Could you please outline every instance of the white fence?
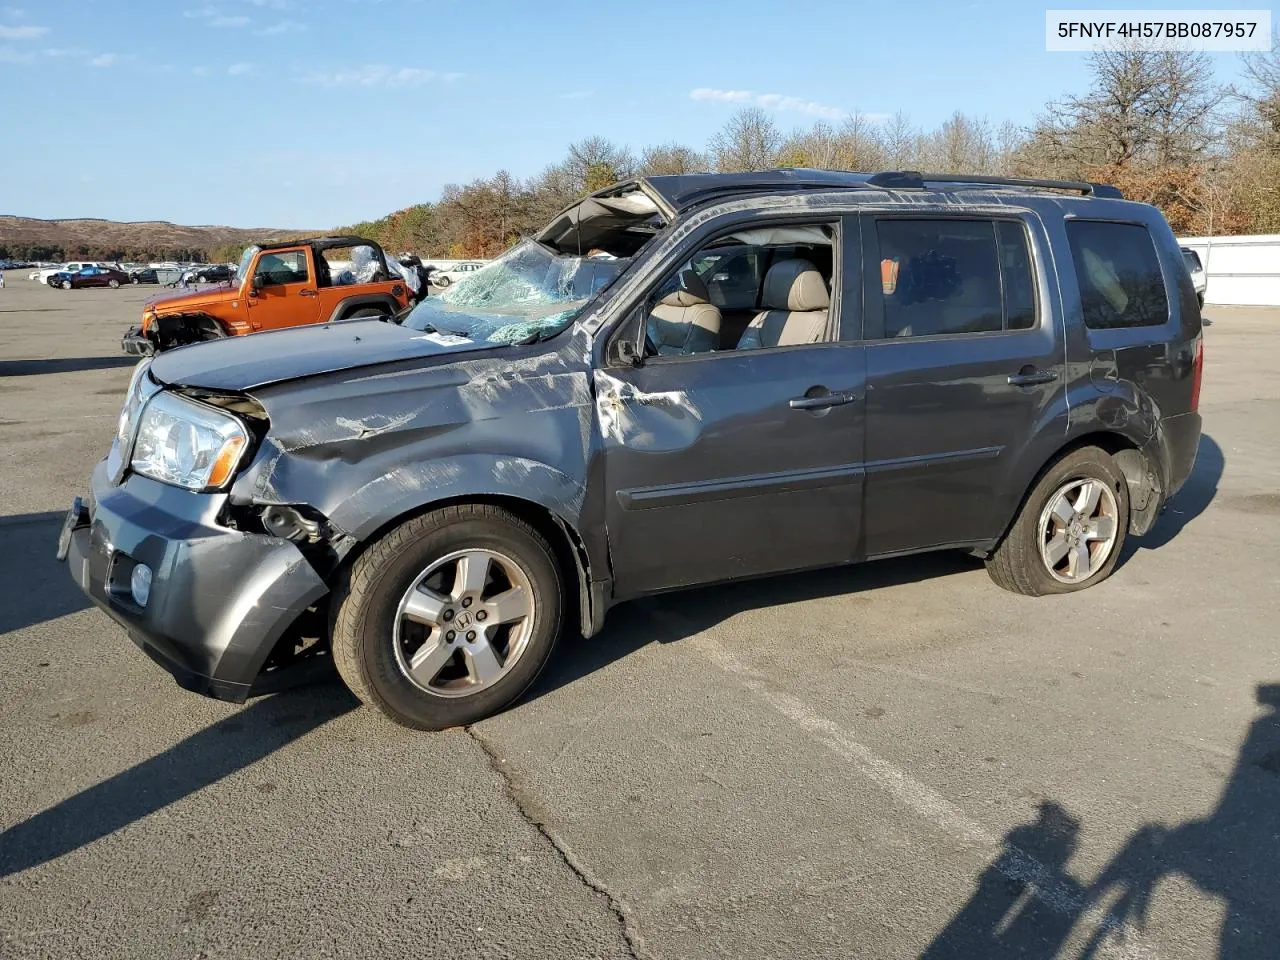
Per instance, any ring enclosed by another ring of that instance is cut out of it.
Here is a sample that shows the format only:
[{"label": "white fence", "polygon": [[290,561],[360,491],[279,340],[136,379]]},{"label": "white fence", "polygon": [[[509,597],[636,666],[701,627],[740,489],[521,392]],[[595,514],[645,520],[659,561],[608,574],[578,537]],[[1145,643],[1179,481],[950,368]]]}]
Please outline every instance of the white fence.
[{"label": "white fence", "polygon": [[1205,269],[1207,278],[1206,303],[1226,305],[1280,305],[1280,235],[1180,238],[1179,244],[1197,252]]}]

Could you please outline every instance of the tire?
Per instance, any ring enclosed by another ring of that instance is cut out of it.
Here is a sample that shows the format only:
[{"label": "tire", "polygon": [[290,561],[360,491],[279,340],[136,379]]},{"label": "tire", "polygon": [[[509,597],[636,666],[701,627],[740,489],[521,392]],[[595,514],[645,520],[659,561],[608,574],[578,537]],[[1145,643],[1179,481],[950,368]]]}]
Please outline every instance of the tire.
[{"label": "tire", "polygon": [[[1074,592],[1098,584],[1112,573],[1122,552],[1128,528],[1130,508],[1127,480],[1113,458],[1100,448],[1089,446],[1068,453],[1047,469],[1032,488],[1010,530],[986,562],[987,571],[996,584],[1015,593],[1031,596]],[[1081,496],[1097,489],[1096,507],[1075,512],[1070,523],[1052,508],[1056,507],[1069,515],[1073,504],[1088,504]],[[1108,531],[1103,518],[1109,515],[1114,532],[1110,537],[1101,536]],[[1049,561],[1065,548],[1065,552],[1052,569]]]},{"label": "tire", "polygon": [[[332,654],[340,676],[356,696],[403,726],[423,730],[436,730],[469,724],[501,710],[516,700],[538,676],[551,655],[562,626],[565,587],[551,547],[533,527],[505,511],[491,505],[465,504],[445,508],[408,520],[386,534],[357,559],[335,590],[332,609]],[[492,611],[491,629],[502,614],[489,601],[498,596],[511,597],[517,594],[528,598],[529,616],[512,624],[497,621],[494,633],[476,623],[485,611]],[[483,555],[491,585],[471,595],[463,593],[461,567],[450,557]],[[425,572],[435,592],[426,594],[433,606],[434,627],[419,626],[401,610],[422,593],[416,592]],[[484,651],[490,673],[496,665],[501,672],[482,685],[473,651]],[[418,681],[410,678],[410,660],[430,651],[444,657],[426,656]],[[501,633],[507,629],[505,663],[499,663]],[[469,606],[474,630],[466,632],[464,604]],[[513,564],[522,581],[506,572],[503,561]],[[427,639],[414,649],[412,643],[425,635]],[[514,663],[508,659],[519,644]],[[496,638],[492,649],[484,638]]]},{"label": "tire", "polygon": [[118,289],[120,285],[119,280],[115,279],[111,279],[108,284],[110,288],[114,289]]},{"label": "tire", "polygon": [[440,276],[431,280],[432,284],[440,288],[447,288],[452,282],[450,278],[446,276]]},{"label": "tire", "polygon": [[61,285],[64,290],[69,290],[73,289],[72,281],[68,280],[63,280]]},{"label": "tire", "polygon": [[364,307],[353,311],[344,318],[349,320],[356,319],[362,319],[383,318],[389,315],[385,309],[373,307]]},{"label": "tire", "polygon": [[138,277],[132,277],[130,282],[134,285],[139,285],[140,281]]}]

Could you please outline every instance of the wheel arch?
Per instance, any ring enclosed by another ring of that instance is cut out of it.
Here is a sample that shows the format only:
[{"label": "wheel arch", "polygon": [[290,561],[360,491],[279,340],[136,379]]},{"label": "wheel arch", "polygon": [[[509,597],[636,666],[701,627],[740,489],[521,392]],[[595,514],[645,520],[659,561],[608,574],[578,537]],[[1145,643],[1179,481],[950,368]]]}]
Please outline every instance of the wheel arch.
[{"label": "wheel arch", "polygon": [[352,312],[361,308],[372,307],[378,307],[385,308],[392,317],[400,310],[399,303],[389,294],[379,293],[357,295],[343,299],[336,304],[325,322],[332,322],[347,319]]},{"label": "wheel arch", "polygon": [[551,547],[567,591],[565,610],[579,609],[579,631],[586,638],[597,632],[603,614],[602,599],[593,597],[591,564],[585,542],[574,525],[546,505],[533,500],[506,493],[476,493],[451,495],[420,504],[385,520],[361,538],[360,543],[344,556],[339,568],[349,568],[356,559],[391,530],[409,520],[445,508],[466,504],[485,504],[498,507],[525,521],[542,535]]},{"label": "wheel arch", "polygon": [[1005,520],[997,543],[1005,537],[1021,512],[1032,491],[1040,480],[1056,463],[1077,450],[1091,446],[1100,448],[1113,457],[1128,483],[1130,504],[1129,532],[1139,536],[1149,531],[1160,511],[1164,489],[1158,462],[1153,458],[1149,443],[1142,443],[1127,434],[1112,430],[1092,430],[1069,438],[1057,446],[1022,483],[1015,504]]}]

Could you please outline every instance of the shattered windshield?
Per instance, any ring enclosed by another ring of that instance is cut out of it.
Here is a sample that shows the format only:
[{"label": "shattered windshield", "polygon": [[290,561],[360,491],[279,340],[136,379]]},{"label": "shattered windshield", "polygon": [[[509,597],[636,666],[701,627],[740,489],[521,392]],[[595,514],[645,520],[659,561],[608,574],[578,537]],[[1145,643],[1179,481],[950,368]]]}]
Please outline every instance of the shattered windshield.
[{"label": "shattered windshield", "polygon": [[425,297],[404,321],[404,325],[412,329],[473,340],[500,343],[522,343],[547,338],[567,326],[592,297],[623,272],[631,261],[606,255],[586,256],[558,255],[536,241],[526,240],[479,270],[465,276],[439,296]]}]

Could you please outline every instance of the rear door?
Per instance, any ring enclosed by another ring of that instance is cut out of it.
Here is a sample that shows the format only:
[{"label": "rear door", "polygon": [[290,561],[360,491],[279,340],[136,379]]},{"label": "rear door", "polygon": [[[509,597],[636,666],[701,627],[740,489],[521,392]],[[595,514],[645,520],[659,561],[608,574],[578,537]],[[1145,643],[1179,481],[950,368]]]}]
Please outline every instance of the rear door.
[{"label": "rear door", "polygon": [[868,557],[974,542],[998,536],[1009,514],[1006,490],[1023,451],[1055,417],[1064,419],[1051,428],[1065,431],[1064,341],[1056,296],[1047,282],[1048,247],[1041,224],[1032,214],[995,218],[916,216],[869,214],[862,217],[866,307],[867,367],[865,544]]},{"label": "rear door", "polygon": [[247,302],[249,321],[254,330],[271,329],[316,322],[319,314],[319,301],[315,273],[310,260],[309,247],[265,251],[259,255],[255,269],[253,286]]}]

